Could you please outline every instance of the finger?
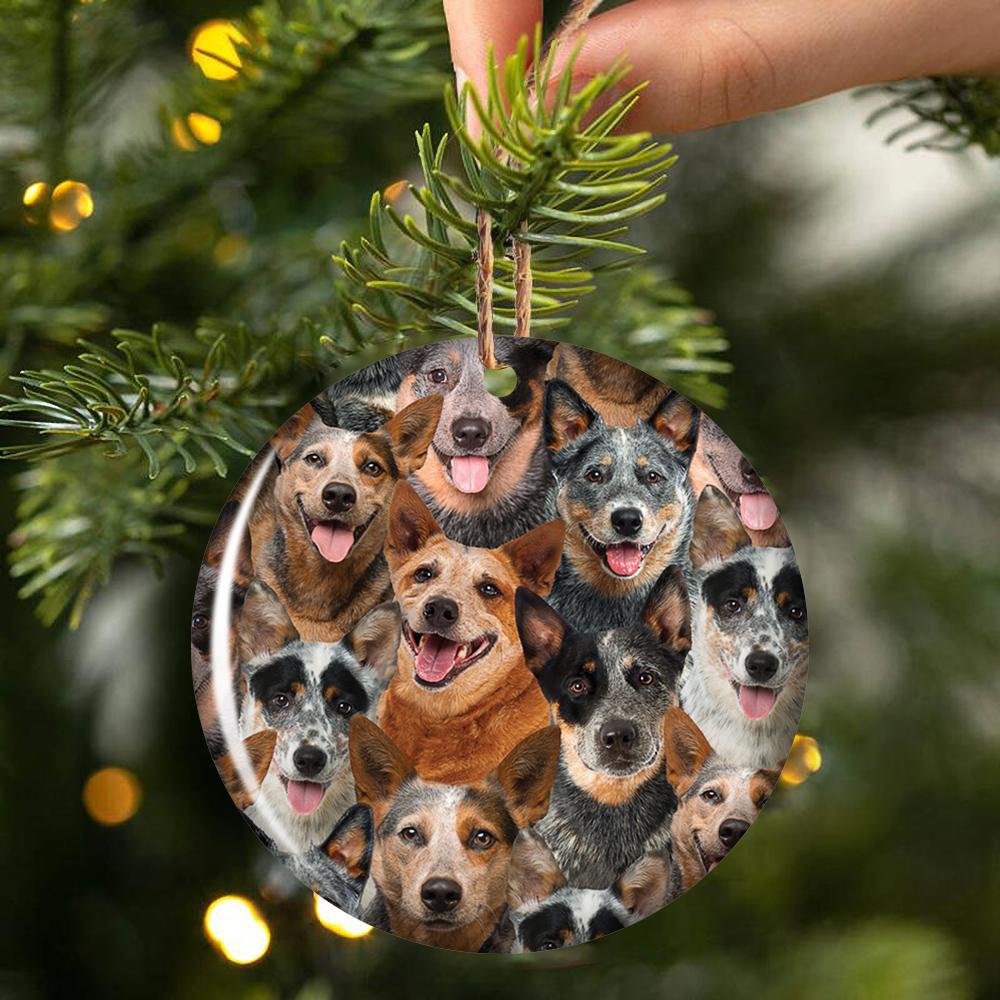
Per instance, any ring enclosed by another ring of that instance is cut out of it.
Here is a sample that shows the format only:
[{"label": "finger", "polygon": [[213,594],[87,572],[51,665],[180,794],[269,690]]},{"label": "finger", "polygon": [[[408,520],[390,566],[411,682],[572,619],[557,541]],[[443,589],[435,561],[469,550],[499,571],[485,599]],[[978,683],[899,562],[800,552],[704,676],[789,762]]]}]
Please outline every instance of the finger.
[{"label": "finger", "polygon": [[[572,73],[582,81],[606,69],[620,56],[633,68],[628,82],[651,81],[628,121],[628,127],[670,132],[702,128],[807,101],[849,87],[932,73],[957,72],[984,60],[973,38],[983,32],[1000,38],[1000,5],[994,0],[964,0],[979,27],[969,32],[969,10],[957,17],[948,14],[932,0],[799,0],[763,0],[735,4],[730,0],[637,0],[593,18],[584,29],[585,41]],[[557,72],[569,54],[564,50],[556,60]]]},{"label": "finger", "polygon": [[[457,85],[460,91],[466,79],[470,81],[481,96],[485,97],[487,90],[487,48],[492,43],[497,64],[501,66],[506,57],[514,53],[522,34],[532,39],[536,23],[542,19],[543,0],[443,0],[448,28],[452,60],[455,69]],[[474,115],[470,117],[469,131],[476,135],[480,132]]]}]

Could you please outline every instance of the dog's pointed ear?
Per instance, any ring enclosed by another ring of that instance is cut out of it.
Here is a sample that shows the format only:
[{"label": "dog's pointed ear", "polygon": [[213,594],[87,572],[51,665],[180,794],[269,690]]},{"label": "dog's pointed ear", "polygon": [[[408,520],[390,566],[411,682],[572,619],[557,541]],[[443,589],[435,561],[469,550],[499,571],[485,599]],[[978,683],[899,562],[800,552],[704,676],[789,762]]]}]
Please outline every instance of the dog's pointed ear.
[{"label": "dog's pointed ear", "polygon": [[388,683],[396,669],[398,648],[401,636],[401,616],[399,606],[396,602],[387,602],[377,606],[363,616],[343,640],[360,664],[373,671],[383,685]]},{"label": "dog's pointed ear", "polygon": [[736,509],[725,494],[714,486],[709,485],[704,487],[697,503],[690,552],[693,567],[697,570],[714,561],[726,559],[742,548],[751,546],[752,542],[740,519]]},{"label": "dog's pointed ear", "polygon": [[416,776],[416,771],[408,758],[380,728],[363,715],[354,715],[349,726],[349,751],[358,802],[369,805],[372,809],[377,823],[392,799],[405,781]]},{"label": "dog's pointed ear", "polygon": [[561,519],[547,522],[504,544],[500,549],[510,561],[514,572],[522,584],[544,597],[550,592],[554,583],[555,574],[561,559],[566,530],[565,524]]},{"label": "dog's pointed ear", "polygon": [[422,548],[431,537],[442,534],[442,529],[431,512],[413,488],[404,480],[396,484],[390,505],[385,552],[390,569],[406,560],[410,555]]},{"label": "dog's pointed ear", "polygon": [[576,439],[601,419],[597,413],[570,385],[558,378],[547,383],[544,407],[544,421],[546,445],[550,451],[557,452]]},{"label": "dog's pointed ear", "polygon": [[613,886],[613,890],[634,920],[644,919],[667,904],[671,878],[671,863],[667,856],[660,853],[649,853],[640,858],[627,869]]},{"label": "dog's pointed ear", "polygon": [[492,774],[503,790],[509,811],[520,829],[531,826],[545,815],[548,810],[551,791],[558,763],[560,746],[560,729],[553,725],[539,730],[524,739],[511,750]]},{"label": "dog's pointed ear", "polygon": [[319,419],[316,411],[311,402],[301,408],[286,421],[271,438],[271,444],[282,467],[298,444],[306,430],[313,421]]},{"label": "dog's pointed ear", "polygon": [[260,579],[255,579],[248,589],[237,625],[237,649],[239,663],[245,663],[261,655],[273,653],[285,645],[298,639],[299,635],[285,608],[273,590]]},{"label": "dog's pointed ear", "polygon": [[374,838],[374,828],[372,810],[366,804],[355,804],[345,812],[328,838],[320,844],[320,849],[333,863],[346,871],[352,878],[359,879],[368,877]]},{"label": "dog's pointed ear", "polygon": [[683,797],[693,783],[705,762],[713,754],[713,749],[696,723],[681,708],[669,707],[666,713],[663,725],[667,778],[678,798]]},{"label": "dog's pointed ear", "polygon": [[750,798],[758,812],[769,799],[780,778],[781,768],[771,768],[757,770],[750,780]]},{"label": "dog's pointed ear", "polygon": [[683,462],[689,465],[696,449],[700,418],[700,411],[687,399],[674,390],[670,390],[649,419],[649,423],[655,431],[672,445]]},{"label": "dog's pointed ear", "polygon": [[[205,553],[204,562],[216,569],[221,565],[227,543],[240,506],[239,501],[231,500],[225,504],[213,529]],[[251,554],[251,541],[249,532],[245,530],[241,542],[236,561],[233,583],[245,589],[248,587],[254,576]]]},{"label": "dog's pointed ear", "polygon": [[563,618],[541,597],[526,587],[518,587],[515,593],[515,621],[527,665],[536,677],[541,674],[547,664],[556,656],[570,628]]},{"label": "dog's pointed ear", "polygon": [[278,734],[275,729],[263,729],[247,737],[242,741],[244,750],[248,758],[255,782],[251,787],[245,785],[238,772],[231,752],[216,759],[215,764],[228,792],[238,808],[244,811],[254,804],[265,776],[270,766]]},{"label": "dog's pointed ear", "polygon": [[422,467],[439,421],[443,404],[443,396],[432,395],[413,402],[390,419],[380,430],[390,438],[392,450],[398,466],[400,478],[404,478]]},{"label": "dog's pointed ear", "polygon": [[568,883],[555,858],[543,839],[535,830],[522,829],[515,838],[510,859],[506,896],[507,904],[512,910],[540,902]]},{"label": "dog's pointed ear", "polygon": [[643,610],[643,619],[656,636],[661,645],[680,654],[686,653],[691,647],[691,620],[688,590],[682,569],[677,564],[667,567],[656,581]]}]

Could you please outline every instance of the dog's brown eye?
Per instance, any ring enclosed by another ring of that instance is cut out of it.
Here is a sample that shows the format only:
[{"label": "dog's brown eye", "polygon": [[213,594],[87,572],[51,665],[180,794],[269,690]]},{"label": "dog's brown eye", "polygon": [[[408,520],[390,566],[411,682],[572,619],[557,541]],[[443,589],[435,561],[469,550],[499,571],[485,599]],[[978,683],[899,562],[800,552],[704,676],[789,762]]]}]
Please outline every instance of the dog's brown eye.
[{"label": "dog's brown eye", "polygon": [[655,484],[661,481],[663,477],[656,471],[651,470],[646,473],[646,479],[647,483],[651,484]]},{"label": "dog's brown eye", "polygon": [[701,797],[704,801],[715,804],[721,801],[721,796],[715,789],[707,789],[701,793]]},{"label": "dog's brown eye", "polygon": [[496,837],[488,831],[484,829],[480,829],[475,832],[472,837],[472,844],[477,848],[484,850],[492,846],[496,841]]},{"label": "dog's brown eye", "polygon": [[555,950],[561,947],[559,942],[551,939],[548,939],[542,942],[538,950]]},{"label": "dog's brown eye", "polygon": [[200,630],[206,627],[208,623],[208,620],[206,616],[202,614],[195,614],[192,619],[192,628],[195,630]]},{"label": "dog's brown eye", "polygon": [[268,707],[272,710],[279,711],[287,708],[290,704],[290,699],[288,695],[284,693],[279,693],[269,698]]},{"label": "dog's brown eye", "polygon": [[369,460],[363,464],[362,471],[366,474],[374,477],[380,475],[384,470],[382,466],[377,462],[373,460]]},{"label": "dog's brown eye", "polygon": [[651,686],[655,681],[655,675],[648,671],[644,671],[638,674],[638,681],[641,686]]},{"label": "dog's brown eye", "polygon": [[303,459],[307,465],[315,467],[319,466],[323,464],[323,458],[319,453],[311,452],[305,455]]},{"label": "dog's brown eye", "polygon": [[402,840],[408,842],[416,842],[419,838],[419,833],[416,828],[411,826],[400,829],[399,836]]},{"label": "dog's brown eye", "polygon": [[416,582],[421,583],[426,582],[433,578],[434,574],[430,568],[426,567],[420,567],[414,572],[413,577]]},{"label": "dog's brown eye", "polygon": [[336,706],[336,710],[339,715],[346,717],[351,715],[354,710],[353,706],[349,703],[345,701],[339,701]]},{"label": "dog's brown eye", "polygon": [[448,377],[446,369],[435,369],[429,372],[429,377],[431,381],[437,384],[442,384],[446,382]]},{"label": "dog's brown eye", "polygon": [[488,598],[494,598],[500,596],[501,592],[499,588],[495,584],[488,582],[484,582],[479,585],[478,589],[481,595]]},{"label": "dog's brown eye", "polygon": [[586,694],[590,691],[590,683],[586,678],[580,677],[574,677],[566,685],[567,692],[572,696],[582,696]]},{"label": "dog's brown eye", "polygon": [[792,620],[797,622],[803,620],[805,616],[805,609],[798,606],[794,606],[789,609],[788,615]]},{"label": "dog's brown eye", "polygon": [[742,603],[735,599],[729,599],[724,603],[723,607],[725,611],[731,614],[739,613],[742,609]]},{"label": "dog's brown eye", "polygon": [[601,469],[595,467],[587,470],[585,474],[585,479],[590,482],[595,483],[600,483],[604,481],[605,475]]}]

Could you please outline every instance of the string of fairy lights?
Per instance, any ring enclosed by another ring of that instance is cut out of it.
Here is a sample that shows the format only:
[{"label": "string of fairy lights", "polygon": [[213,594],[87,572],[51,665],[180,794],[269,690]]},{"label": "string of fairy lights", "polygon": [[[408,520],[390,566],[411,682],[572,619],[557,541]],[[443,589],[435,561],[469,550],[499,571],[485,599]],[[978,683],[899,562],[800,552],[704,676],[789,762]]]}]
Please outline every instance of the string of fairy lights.
[{"label": "string of fairy lights", "polygon": [[[205,936],[223,958],[237,965],[250,965],[263,959],[271,947],[271,929],[258,903],[241,894],[227,894],[212,900],[205,909],[202,921]],[[22,201],[26,222],[31,225],[48,225],[54,232],[71,233],[95,212],[94,198],[87,184],[74,178],[53,182],[34,180],[23,190]],[[115,827],[131,821],[143,804],[143,787],[137,775],[122,766],[107,766],[95,771],[84,781],[82,803],[89,817],[100,826]],[[188,45],[189,58],[209,80],[230,80],[237,76],[242,66],[238,46],[247,44],[246,38],[232,22],[215,18],[200,25],[192,32]],[[171,119],[170,140],[181,151],[194,153],[200,148],[217,144],[223,132],[220,121],[197,111]],[[822,767],[822,754],[815,738],[799,733],[795,738],[780,779],[781,786],[798,787]],[[345,939],[359,939],[370,933],[371,927],[313,893],[313,913],[319,925]],[[243,250],[224,241],[238,238],[229,233],[220,240],[215,257],[222,264]],[[394,200],[407,190],[407,181],[397,181],[385,190],[387,200]]]}]

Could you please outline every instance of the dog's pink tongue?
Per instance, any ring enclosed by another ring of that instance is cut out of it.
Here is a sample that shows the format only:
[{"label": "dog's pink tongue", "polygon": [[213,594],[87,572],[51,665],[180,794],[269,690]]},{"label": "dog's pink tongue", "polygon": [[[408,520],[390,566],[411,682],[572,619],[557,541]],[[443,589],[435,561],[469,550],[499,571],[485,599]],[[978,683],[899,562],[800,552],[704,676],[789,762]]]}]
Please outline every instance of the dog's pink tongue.
[{"label": "dog's pink tongue", "polygon": [[755,686],[741,686],[739,692],[739,700],[742,711],[749,719],[758,720],[767,716],[773,707],[776,700],[776,690],[768,688]]},{"label": "dog's pink tongue", "polygon": [[619,543],[612,545],[608,545],[606,549],[606,556],[607,562],[612,571],[619,576],[630,576],[638,571],[642,563],[643,557],[641,548],[633,543]]},{"label": "dog's pink tongue", "polygon": [[341,525],[319,524],[312,530],[311,539],[323,557],[328,561],[337,563],[345,559],[354,543],[354,534],[352,530]]},{"label": "dog's pink tongue", "polygon": [[778,509],[770,494],[766,493],[741,494],[739,501],[739,515],[745,527],[751,530],[762,531],[769,529],[775,522],[778,516]]},{"label": "dog's pink tongue", "polygon": [[451,459],[451,475],[456,488],[465,493],[478,493],[486,487],[490,474],[489,462],[487,458],[482,456],[456,456]]},{"label": "dog's pink tongue", "polygon": [[324,786],[314,782],[289,780],[287,787],[287,796],[290,804],[296,813],[304,815],[312,813],[319,806],[324,794]]},{"label": "dog's pink tongue", "polygon": [[460,644],[437,635],[428,634],[424,638],[415,660],[415,669],[419,678],[428,683],[436,683],[445,678],[454,665]]}]

